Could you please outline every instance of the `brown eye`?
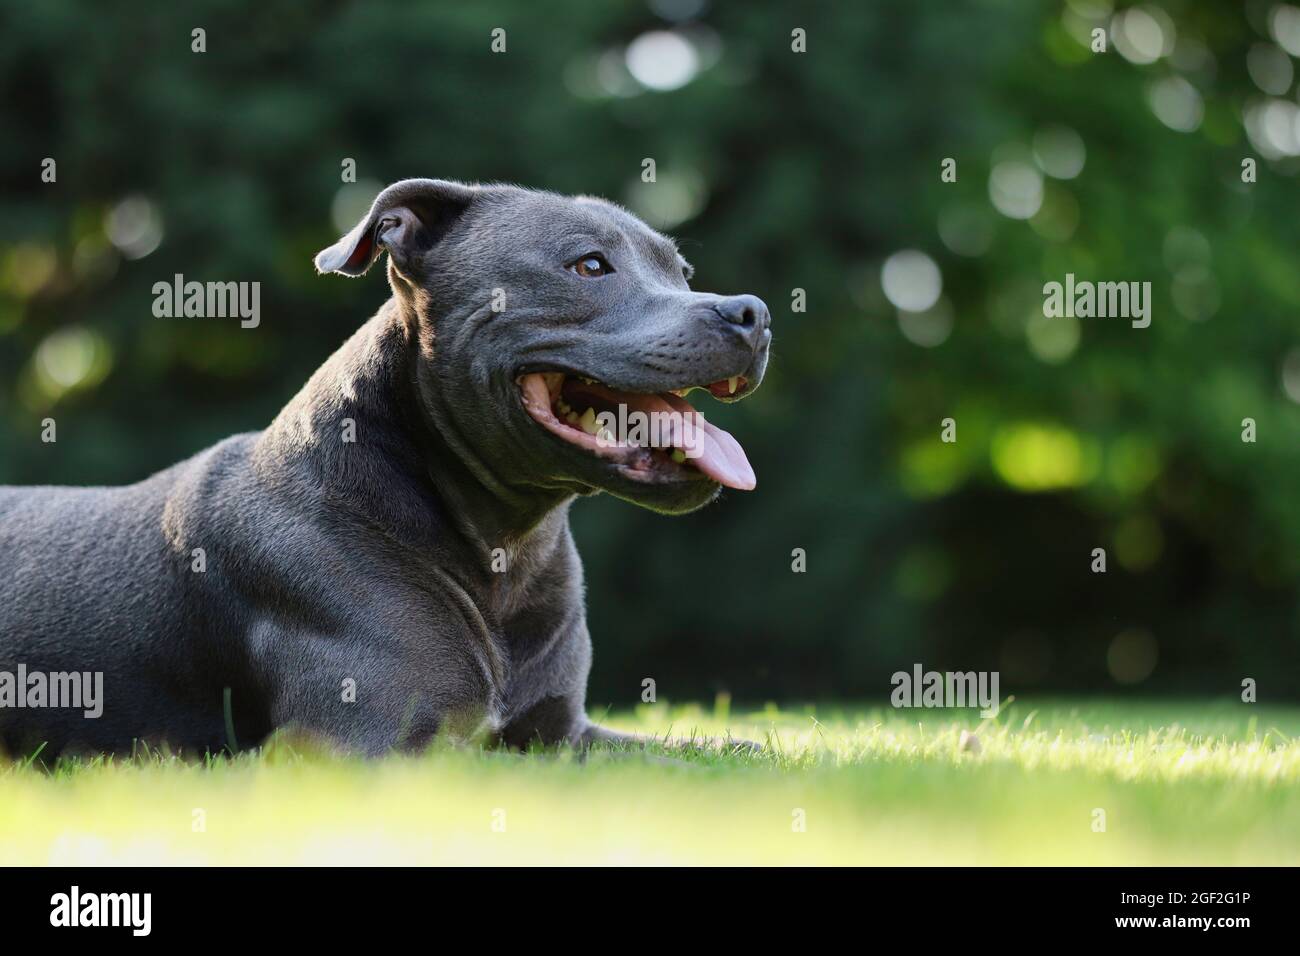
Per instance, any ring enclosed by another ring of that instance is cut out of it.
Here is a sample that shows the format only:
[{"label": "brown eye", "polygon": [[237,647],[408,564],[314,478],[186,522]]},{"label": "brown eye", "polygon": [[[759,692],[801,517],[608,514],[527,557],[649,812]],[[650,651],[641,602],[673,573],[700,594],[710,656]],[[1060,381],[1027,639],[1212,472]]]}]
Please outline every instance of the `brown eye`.
[{"label": "brown eye", "polygon": [[600,277],[612,273],[613,269],[603,257],[594,254],[586,256],[572,264],[570,268],[581,276],[591,278]]}]

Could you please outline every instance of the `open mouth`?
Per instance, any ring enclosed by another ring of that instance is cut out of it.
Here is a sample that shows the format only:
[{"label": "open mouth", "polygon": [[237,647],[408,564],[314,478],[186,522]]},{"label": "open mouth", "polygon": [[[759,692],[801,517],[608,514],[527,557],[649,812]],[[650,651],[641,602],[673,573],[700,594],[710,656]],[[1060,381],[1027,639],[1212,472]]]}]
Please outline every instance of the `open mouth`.
[{"label": "open mouth", "polygon": [[[592,379],[557,371],[524,373],[517,380],[526,412],[552,434],[617,466],[623,474],[635,480],[654,482],[702,476],[737,490],[752,490],[756,485],[755,475],[740,444],[726,431],[710,423],[684,399],[690,388],[660,393],[621,392]],[[737,398],[749,391],[749,383],[742,375],[700,386],[718,398]]]}]

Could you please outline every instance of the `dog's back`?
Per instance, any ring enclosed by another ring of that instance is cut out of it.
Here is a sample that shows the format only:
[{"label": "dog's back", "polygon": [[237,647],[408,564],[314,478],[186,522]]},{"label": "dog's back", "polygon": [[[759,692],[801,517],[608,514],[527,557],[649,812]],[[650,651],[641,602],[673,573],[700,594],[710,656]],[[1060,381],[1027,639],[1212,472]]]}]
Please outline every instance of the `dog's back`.
[{"label": "dog's back", "polygon": [[[204,654],[206,634],[230,626],[228,602],[212,601],[194,563],[203,557],[180,551],[180,530],[199,489],[247,455],[248,436],[239,436],[134,485],[108,488],[0,487],[0,575],[6,599],[0,603],[0,681],[8,679],[14,699],[0,698],[0,743],[11,756],[25,756],[44,743],[43,757],[69,748],[129,752],[137,738],[161,740],[188,748],[219,749],[225,737],[221,708],[223,683],[229,685],[229,666]],[[85,675],[90,688],[98,674],[103,696],[98,717],[86,717],[86,707],[52,706],[67,702],[37,698],[16,683],[22,675]]]}]

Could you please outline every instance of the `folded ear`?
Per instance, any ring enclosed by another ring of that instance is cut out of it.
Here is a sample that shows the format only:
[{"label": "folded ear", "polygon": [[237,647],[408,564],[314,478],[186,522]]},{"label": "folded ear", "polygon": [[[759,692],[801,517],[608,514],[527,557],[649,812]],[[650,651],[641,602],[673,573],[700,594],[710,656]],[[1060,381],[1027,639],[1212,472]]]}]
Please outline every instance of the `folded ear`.
[{"label": "folded ear", "polygon": [[430,179],[406,179],[387,187],[376,198],[368,214],[345,236],[316,255],[314,262],[319,273],[335,272],[354,277],[364,274],[378,257],[381,250],[386,248],[399,270],[409,271],[421,253],[434,245],[477,196],[476,187],[450,181]]}]

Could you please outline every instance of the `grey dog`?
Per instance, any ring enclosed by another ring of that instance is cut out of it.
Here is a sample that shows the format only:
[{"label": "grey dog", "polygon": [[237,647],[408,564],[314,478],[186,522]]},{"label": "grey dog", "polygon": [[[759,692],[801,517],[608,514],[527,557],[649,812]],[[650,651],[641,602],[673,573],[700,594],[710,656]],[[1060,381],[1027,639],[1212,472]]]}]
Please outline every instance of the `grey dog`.
[{"label": "grey dog", "polygon": [[[769,310],[759,298],[692,292],[689,267],[672,242],[614,203],[505,186],[413,178],[385,188],[358,226],[315,258],[318,271],[359,277],[386,251],[392,296],[316,373],[264,431],[237,435],[135,485],[109,488],[0,487],[0,675],[16,673],[102,673],[104,705],[98,718],[64,707],[17,706],[0,691],[0,742],[9,753],[128,752],[138,740],[198,753],[260,742],[279,727],[297,727],[366,754],[424,746],[436,735],[487,735],[510,746],[625,740],[588,720],[584,705],[592,649],[585,618],[582,569],[567,520],[573,498],[602,491],[663,513],[686,513],[715,499],[723,485],[748,490],[756,483],[745,454],[730,435],[695,414],[682,396],[695,387],[732,402],[757,389],[765,371],[771,338]],[[663,416],[659,445],[593,427],[593,416],[619,408]]]}]

